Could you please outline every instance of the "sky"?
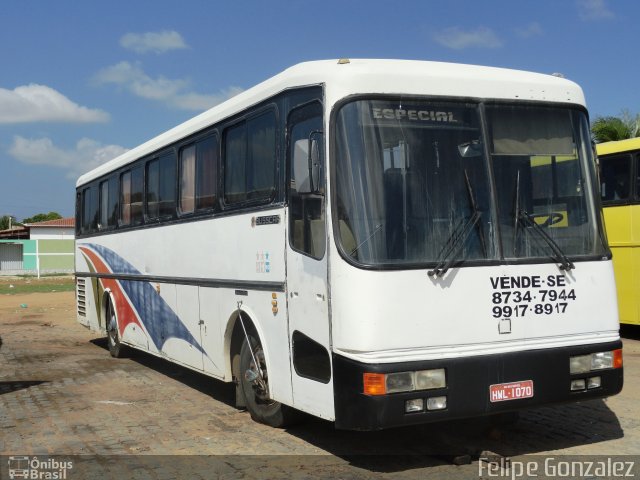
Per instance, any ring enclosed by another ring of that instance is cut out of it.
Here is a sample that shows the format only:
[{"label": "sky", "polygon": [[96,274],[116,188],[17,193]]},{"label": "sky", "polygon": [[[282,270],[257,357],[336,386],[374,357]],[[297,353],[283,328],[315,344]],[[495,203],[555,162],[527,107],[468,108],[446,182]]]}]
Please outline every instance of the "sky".
[{"label": "sky", "polygon": [[56,211],[65,216],[73,216],[76,177],[298,62],[336,58],[393,58],[440,61],[496,66],[546,73],[559,73],[583,86],[591,118],[640,112],[636,82],[640,75],[640,63],[635,59],[640,2],[636,0],[318,0],[167,1],[163,0],[119,0],[80,2],[65,0],[3,0],[0,15],[0,215],[14,215],[18,220],[43,212]]}]

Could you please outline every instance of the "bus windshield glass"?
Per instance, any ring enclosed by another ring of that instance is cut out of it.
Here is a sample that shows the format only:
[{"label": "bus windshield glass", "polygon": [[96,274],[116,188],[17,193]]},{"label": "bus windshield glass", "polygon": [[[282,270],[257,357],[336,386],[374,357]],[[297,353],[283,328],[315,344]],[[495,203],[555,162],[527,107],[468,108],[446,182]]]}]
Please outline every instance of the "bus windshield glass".
[{"label": "bus windshield glass", "polygon": [[345,104],[338,112],[336,120],[335,204],[337,211],[337,234],[342,252],[354,262],[369,266],[447,265],[468,262],[494,262],[501,259],[546,258],[573,267],[568,257],[602,255],[606,251],[597,219],[593,194],[594,174],[587,117],[583,112],[567,108],[526,105],[487,105],[482,116],[479,104],[404,100],[359,100]]}]

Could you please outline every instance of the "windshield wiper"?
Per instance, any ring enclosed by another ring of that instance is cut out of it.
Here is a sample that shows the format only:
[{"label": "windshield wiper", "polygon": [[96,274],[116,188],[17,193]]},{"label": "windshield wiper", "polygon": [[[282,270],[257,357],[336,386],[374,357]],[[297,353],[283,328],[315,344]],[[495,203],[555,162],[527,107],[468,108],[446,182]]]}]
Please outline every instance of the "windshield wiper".
[{"label": "windshield wiper", "polygon": [[555,255],[553,259],[560,263],[559,268],[562,270],[569,271],[575,268],[575,266],[549,234],[548,235],[539,224],[535,222],[534,218],[527,212],[525,210],[519,209],[516,214],[518,220],[522,222],[527,226],[531,227],[551,248]]},{"label": "windshield wiper", "polygon": [[519,230],[520,221],[530,227],[551,247],[555,255],[553,259],[560,263],[559,269],[568,271],[575,268],[575,266],[558,245],[543,229],[528,212],[520,208],[520,170],[518,170],[516,178],[515,196],[514,203],[514,231],[513,238],[514,250],[513,255],[516,256],[517,246],[517,237]]},{"label": "windshield wiper", "polygon": [[[426,272],[430,276],[436,276],[440,277],[444,275],[455,261],[457,253],[462,249],[465,241],[479,222],[482,215],[478,208],[471,184],[465,168],[464,173],[466,186],[469,197],[469,201],[473,212],[472,216],[464,223],[460,222],[447,240],[444,247],[439,256],[441,259],[433,269]],[[486,244],[482,227],[479,227],[479,237],[484,256],[487,256]]]}]

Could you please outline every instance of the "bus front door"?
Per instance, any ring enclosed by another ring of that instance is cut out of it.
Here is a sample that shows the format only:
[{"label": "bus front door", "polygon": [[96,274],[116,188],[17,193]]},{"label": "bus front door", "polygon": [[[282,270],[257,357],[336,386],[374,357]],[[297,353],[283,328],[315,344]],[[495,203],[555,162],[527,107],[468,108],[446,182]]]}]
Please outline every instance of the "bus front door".
[{"label": "bus front door", "polygon": [[324,194],[325,176],[323,148],[322,105],[315,102],[291,111],[288,120],[288,155],[289,175],[287,272],[288,318],[288,329],[291,353],[293,406],[299,409],[328,420],[334,420],[334,405],[331,366],[327,274],[325,198]]}]

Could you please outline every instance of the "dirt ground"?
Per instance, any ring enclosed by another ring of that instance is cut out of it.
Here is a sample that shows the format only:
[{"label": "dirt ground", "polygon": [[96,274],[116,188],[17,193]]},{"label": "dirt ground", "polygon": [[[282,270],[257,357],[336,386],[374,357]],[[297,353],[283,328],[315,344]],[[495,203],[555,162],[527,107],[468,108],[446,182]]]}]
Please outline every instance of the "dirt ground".
[{"label": "dirt ground", "polygon": [[80,474],[82,462],[109,462],[110,467],[121,468],[121,475],[107,478],[183,478],[188,471],[191,478],[421,478],[479,478],[483,464],[479,459],[488,454],[513,458],[538,458],[551,455],[631,455],[640,467],[640,340],[636,329],[624,332],[625,387],[622,394],[608,399],[538,409],[525,412],[516,426],[498,429],[482,419],[451,422],[369,433],[336,431],[332,424],[314,418],[284,431],[253,423],[248,414],[233,407],[233,389],[226,384],[143,353],[136,353],[129,358],[113,359],[109,355],[104,338],[84,328],[75,321],[74,291],[43,293],[0,294],[0,335],[4,342],[0,350],[0,478],[6,478],[4,455],[67,456],[77,463],[76,475],[66,478],[90,478]]}]

